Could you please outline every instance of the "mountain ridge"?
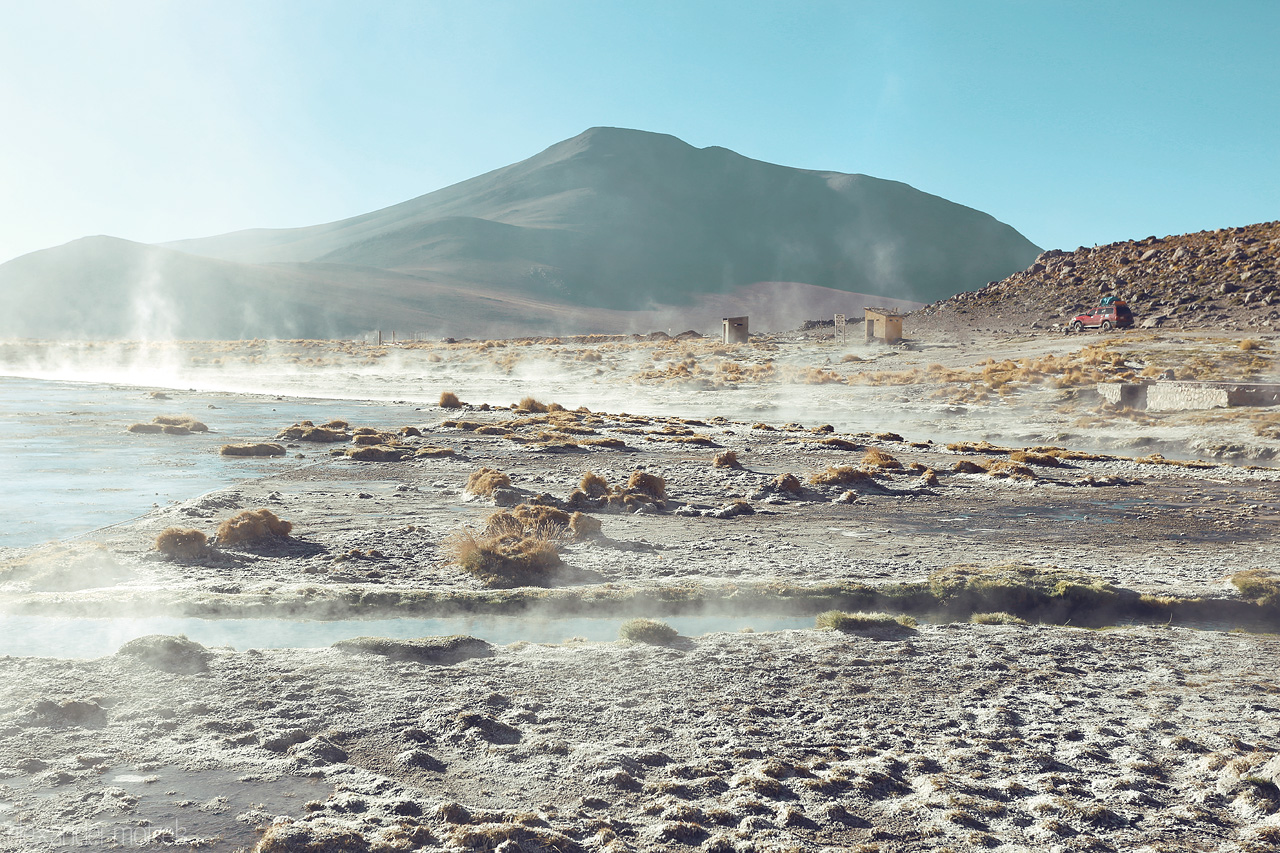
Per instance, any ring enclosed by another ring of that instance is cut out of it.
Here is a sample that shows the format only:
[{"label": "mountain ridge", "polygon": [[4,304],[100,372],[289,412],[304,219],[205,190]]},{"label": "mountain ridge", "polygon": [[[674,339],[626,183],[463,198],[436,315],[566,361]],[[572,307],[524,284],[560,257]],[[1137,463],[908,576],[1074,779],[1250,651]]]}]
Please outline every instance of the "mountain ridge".
[{"label": "mountain ridge", "polygon": [[[76,283],[92,279],[118,302],[135,302],[139,275],[184,276],[169,298],[180,306],[185,292],[211,312],[203,325],[223,336],[231,328],[254,328],[258,337],[276,331],[348,334],[413,315],[443,334],[468,334],[503,312],[492,301],[529,304],[530,331],[563,331],[574,309],[593,311],[593,321],[626,327],[630,313],[693,305],[762,282],[782,282],[921,303],[974,287],[1024,267],[1040,250],[1009,226],[986,214],[899,183],[857,174],[798,169],[757,161],[717,145],[698,149],[671,135],[614,128],[593,128],[523,160],[387,207],[332,222],[286,229],[250,229],[138,248],[145,244],[103,248],[95,261],[119,272],[115,279],[83,268],[83,254],[61,246],[39,252],[43,289],[75,299]],[[0,288],[23,289],[13,280],[32,265],[21,258],[0,266]],[[244,319],[256,313],[236,300],[263,301],[279,323],[252,325]],[[26,328],[77,325],[25,310]],[[452,297],[447,311],[431,301],[469,291],[490,302],[468,306]],[[344,273],[346,289],[380,293],[351,309],[336,310],[354,301],[342,294]],[[178,323],[188,335],[202,336],[200,321]],[[219,310],[210,294],[221,291],[229,301]],[[118,316],[101,325],[118,330],[123,321]],[[15,334],[13,321],[0,324],[0,332]]]}]

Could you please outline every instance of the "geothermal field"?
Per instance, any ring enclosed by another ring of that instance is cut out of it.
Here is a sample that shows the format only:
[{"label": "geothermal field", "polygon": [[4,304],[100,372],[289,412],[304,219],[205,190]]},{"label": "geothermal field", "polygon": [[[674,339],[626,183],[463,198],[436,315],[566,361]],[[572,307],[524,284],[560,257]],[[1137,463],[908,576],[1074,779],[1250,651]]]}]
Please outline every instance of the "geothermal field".
[{"label": "geothermal field", "polygon": [[1276,333],[1163,328],[1102,334],[914,332],[890,347],[835,338],[830,327],[726,343],[692,333],[445,342],[8,343],[0,346],[5,482],[0,578],[0,850],[183,849],[218,851],[606,851],[1275,850],[1280,843],[1280,536],[1280,411],[1267,404],[1168,409],[1113,402],[1099,388],[1161,380],[1260,385],[1275,381]]}]

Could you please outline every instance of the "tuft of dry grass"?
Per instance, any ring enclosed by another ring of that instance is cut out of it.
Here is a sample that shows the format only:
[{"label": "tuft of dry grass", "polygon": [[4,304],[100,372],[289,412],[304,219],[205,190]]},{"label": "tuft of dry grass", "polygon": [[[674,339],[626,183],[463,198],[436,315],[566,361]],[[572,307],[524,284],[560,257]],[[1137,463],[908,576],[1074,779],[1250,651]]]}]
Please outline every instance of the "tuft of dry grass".
[{"label": "tuft of dry grass", "polygon": [[644,618],[633,618],[620,625],[619,634],[620,639],[643,643],[659,645],[669,643],[678,636],[678,632],[666,623],[656,620]]},{"label": "tuft of dry grass", "polygon": [[288,536],[292,529],[292,523],[278,518],[270,509],[261,508],[256,510],[244,510],[223,521],[217,531],[217,541],[221,544],[238,544],[255,542],[271,538]]},{"label": "tuft of dry grass", "polygon": [[867,450],[861,463],[865,466],[881,469],[898,469],[902,468],[901,463],[893,456],[877,448],[872,447]]},{"label": "tuft of dry grass", "polygon": [[1280,605],[1280,575],[1269,569],[1255,568],[1235,573],[1231,578],[1231,582],[1244,597],[1251,599],[1264,606],[1273,606]]},{"label": "tuft of dry grass", "polygon": [[1010,461],[1030,465],[1035,465],[1045,467],[1057,467],[1062,464],[1058,456],[1046,453],[1041,453],[1030,450],[1017,450],[1010,453]]},{"label": "tuft of dry grass", "polygon": [[569,530],[575,539],[582,539],[602,535],[602,525],[599,520],[577,510],[569,518]]},{"label": "tuft of dry grass", "polygon": [[550,411],[550,407],[547,405],[530,396],[526,396],[516,404],[515,408],[521,411],[539,413],[546,413]]},{"label": "tuft of dry grass", "polygon": [[464,492],[483,497],[491,497],[497,488],[510,488],[512,484],[508,475],[500,471],[486,467],[482,467],[470,475],[464,488]]},{"label": "tuft of dry grass", "polygon": [[1161,454],[1155,453],[1147,456],[1135,458],[1133,461],[1140,464],[1161,465],[1187,468],[1192,469],[1208,469],[1216,467],[1213,463],[1209,463],[1199,460],[1194,461],[1172,460],[1166,458]]},{"label": "tuft of dry grass", "polygon": [[169,527],[160,533],[157,537],[154,544],[155,549],[167,557],[178,559],[196,559],[206,554],[209,549],[207,535],[201,531],[194,529],[174,527]]},{"label": "tuft of dry grass", "polygon": [[660,503],[666,501],[665,481],[662,477],[643,471],[638,470],[632,472],[627,483],[627,490],[640,493],[647,496]]},{"label": "tuft of dry grass", "polygon": [[547,585],[551,571],[562,564],[557,548],[549,538],[541,533],[528,533],[509,530],[502,532],[501,528],[510,526],[510,522],[503,521],[493,525],[500,530],[490,533],[488,523],[485,533],[479,534],[469,530],[461,530],[444,541],[444,549],[462,569],[475,576],[488,588],[509,588]]},{"label": "tuft of dry grass", "polygon": [[445,391],[441,393],[438,404],[439,408],[454,409],[462,408],[464,404],[460,400],[455,392],[451,391]]},{"label": "tuft of dry grass", "polygon": [[951,443],[947,444],[947,449],[954,452],[967,453],[1002,454],[1009,453],[1010,449],[994,445],[984,440],[976,443],[968,442]]},{"label": "tuft of dry grass", "polygon": [[774,490],[793,494],[798,494],[804,489],[799,479],[790,473],[784,473],[777,476],[770,484]]},{"label": "tuft of dry grass", "polygon": [[346,441],[348,437],[347,431],[348,425],[342,421],[332,421],[328,424],[317,427],[309,421],[304,421],[286,428],[277,434],[276,438],[288,440],[327,443]]},{"label": "tuft of dry grass", "polygon": [[1036,473],[1027,466],[1014,461],[996,461],[987,467],[987,474],[993,477],[1022,480],[1036,479]]},{"label": "tuft of dry grass", "polygon": [[161,415],[153,418],[153,423],[161,425],[165,427],[178,427],[186,430],[190,432],[208,432],[208,427],[204,424],[190,415]]},{"label": "tuft of dry grass", "polygon": [[969,621],[974,624],[995,625],[1028,625],[1027,621],[1010,613],[999,611],[994,612],[975,613],[970,616]]},{"label": "tuft of dry grass", "polygon": [[716,455],[713,460],[713,467],[720,468],[740,468],[741,466],[735,451],[727,450]]},{"label": "tuft of dry grass", "polygon": [[578,488],[589,497],[594,498],[598,498],[607,495],[610,491],[610,487],[607,480],[591,471],[587,471],[582,476],[579,483]]},{"label": "tuft of dry grass", "polygon": [[857,482],[865,482],[873,480],[872,474],[864,470],[850,466],[831,466],[823,471],[812,474],[809,479],[810,483],[816,485],[845,485]]},{"label": "tuft of dry grass", "polygon": [[223,445],[220,449],[220,454],[226,456],[253,457],[261,457],[282,456],[286,455],[286,450],[283,445],[272,443],[243,443]]},{"label": "tuft of dry grass", "polygon": [[398,462],[415,455],[411,449],[387,444],[375,443],[366,445],[358,445],[343,451],[333,451],[339,455],[343,455],[356,461],[371,462]]},{"label": "tuft of dry grass", "polygon": [[816,618],[816,628],[826,628],[846,632],[893,628],[915,628],[916,620],[909,616],[875,612],[869,613],[863,612],[851,613],[833,610],[821,613]]}]

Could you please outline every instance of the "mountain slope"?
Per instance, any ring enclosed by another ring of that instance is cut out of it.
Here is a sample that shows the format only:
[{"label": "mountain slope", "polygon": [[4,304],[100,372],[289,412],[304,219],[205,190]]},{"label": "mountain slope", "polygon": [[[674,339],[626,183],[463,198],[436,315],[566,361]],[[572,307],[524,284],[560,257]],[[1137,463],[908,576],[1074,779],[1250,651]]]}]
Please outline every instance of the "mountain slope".
[{"label": "mountain slope", "polygon": [[246,232],[169,244],[186,252],[245,262],[322,261],[468,278],[472,266],[484,266],[484,280],[494,286],[566,298],[597,307],[631,309],[689,301],[697,293],[720,292],[759,281],[787,281],[929,301],[1004,275],[1034,259],[1038,249],[1010,227],[989,216],[895,182],[862,176],[800,170],[758,162],[722,148],[697,149],[669,135],[596,127],[524,161],[398,205],[347,220],[305,228]]},{"label": "mountain slope", "polygon": [[[528,331],[586,330],[583,321],[626,329],[629,313],[731,303],[735,291],[764,282],[792,282],[789,299],[838,291],[917,301],[939,299],[1026,266],[1039,250],[1013,229],[990,216],[895,182],[857,175],[794,169],[755,161],[722,148],[697,149],[669,135],[597,127],[526,160],[402,203],[338,222],[292,229],[260,229],[152,246],[96,237],[35,253],[0,266],[0,291],[22,303],[0,326],[2,335],[124,334],[148,318],[180,337],[350,334],[363,329],[400,327],[449,334],[477,334],[495,324],[528,322]],[[163,313],[147,308],[149,298],[159,298]],[[689,321],[712,325],[718,316]]]},{"label": "mountain slope", "polygon": [[918,333],[969,330],[1009,332],[1065,327],[1072,317],[1095,305],[1103,294],[1126,299],[1140,327],[1273,331],[1280,328],[1280,220],[1211,231],[1125,241],[1072,251],[1050,250],[1043,253],[1029,267],[975,291],[961,293],[916,312],[909,321],[909,329]]}]

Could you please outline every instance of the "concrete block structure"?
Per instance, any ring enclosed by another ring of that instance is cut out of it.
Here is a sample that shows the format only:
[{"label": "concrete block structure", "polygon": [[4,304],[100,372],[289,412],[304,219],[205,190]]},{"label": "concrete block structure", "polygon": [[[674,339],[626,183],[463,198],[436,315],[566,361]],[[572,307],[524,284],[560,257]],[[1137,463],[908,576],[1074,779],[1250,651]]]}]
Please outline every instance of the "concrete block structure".
[{"label": "concrete block structure", "polygon": [[747,343],[749,339],[749,325],[747,316],[722,318],[723,325],[724,343]]},{"label": "concrete block structure", "polygon": [[865,342],[880,341],[886,344],[892,344],[902,340],[902,320],[905,315],[882,308],[864,307],[865,329]]},{"label": "concrete block structure", "polygon": [[1100,383],[1097,387],[1098,393],[1111,404],[1153,411],[1197,410],[1245,406],[1264,407],[1280,405],[1280,384],[1274,383],[1174,381],[1163,380],[1152,383]]}]

